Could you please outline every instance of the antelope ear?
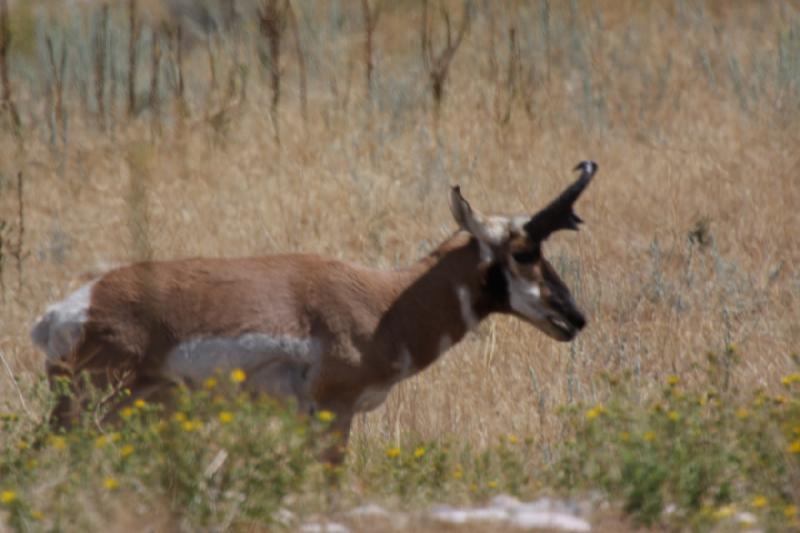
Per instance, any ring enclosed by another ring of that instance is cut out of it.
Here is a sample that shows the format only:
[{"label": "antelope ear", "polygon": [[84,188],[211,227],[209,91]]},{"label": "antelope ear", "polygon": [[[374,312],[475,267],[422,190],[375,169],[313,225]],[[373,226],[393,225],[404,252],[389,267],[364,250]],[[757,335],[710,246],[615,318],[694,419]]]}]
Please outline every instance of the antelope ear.
[{"label": "antelope ear", "polygon": [[452,187],[450,194],[450,206],[451,212],[455,220],[461,228],[476,237],[481,244],[484,251],[494,249],[502,244],[502,236],[496,227],[490,228],[484,216],[477,211],[473,210],[470,205],[463,197],[460,191],[460,187],[456,185]]},{"label": "antelope ear", "polygon": [[573,205],[594,176],[598,168],[597,164],[592,161],[583,161],[574,168],[575,171],[580,170],[581,174],[579,178],[546,207],[536,214],[525,224],[524,228],[532,240],[540,242],[544,240],[556,231],[564,229],[577,230],[579,225],[584,221],[573,212]]},{"label": "antelope ear", "polygon": [[456,185],[451,188],[450,197],[450,205],[451,213],[461,229],[466,230],[481,241],[487,241],[487,234],[482,215],[472,209],[470,205],[462,195],[460,190],[460,186]]}]

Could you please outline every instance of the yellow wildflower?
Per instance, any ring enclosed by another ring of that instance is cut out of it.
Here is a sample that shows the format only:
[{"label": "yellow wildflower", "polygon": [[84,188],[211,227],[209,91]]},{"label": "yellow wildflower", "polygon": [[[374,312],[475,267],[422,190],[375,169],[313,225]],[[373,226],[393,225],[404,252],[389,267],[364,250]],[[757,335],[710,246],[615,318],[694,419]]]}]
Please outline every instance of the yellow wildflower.
[{"label": "yellow wildflower", "polygon": [[714,512],[714,516],[718,519],[722,519],[731,517],[735,512],[736,508],[732,505],[726,505],[720,507]]},{"label": "yellow wildflower", "polygon": [[679,382],[679,377],[676,375],[671,375],[667,377],[667,384],[671,386],[676,386]]},{"label": "yellow wildflower", "polygon": [[220,423],[225,424],[230,423],[233,419],[233,413],[232,413],[228,411],[222,411],[218,414],[218,418],[220,422]]},{"label": "yellow wildflower", "polygon": [[140,409],[144,408],[146,405],[146,401],[143,399],[136,399],[133,404],[135,408]]},{"label": "yellow wildflower", "polygon": [[40,511],[36,510],[32,510],[30,513],[30,517],[35,521],[42,521],[44,518],[44,514]]},{"label": "yellow wildflower", "polygon": [[29,448],[29,444],[24,440],[20,440],[17,444],[17,448],[19,451],[23,451],[28,449]]},{"label": "yellow wildflower", "polygon": [[124,419],[127,419],[131,417],[134,413],[134,409],[130,407],[126,407],[120,410],[120,417]]},{"label": "yellow wildflower", "polygon": [[135,450],[134,446],[130,444],[127,444],[120,448],[120,457],[125,458],[133,454]]},{"label": "yellow wildflower", "polygon": [[514,445],[518,444],[519,440],[515,435],[511,434],[510,433],[507,437],[509,444]]},{"label": "yellow wildflower", "polygon": [[677,411],[673,410],[672,410],[668,412],[667,416],[671,421],[676,422],[680,419],[680,415]]},{"label": "yellow wildflower", "polygon": [[736,412],[736,417],[740,419],[744,419],[748,418],[749,414],[749,412],[746,408],[742,407],[740,407]]},{"label": "yellow wildflower", "polygon": [[104,488],[110,491],[116,490],[119,486],[119,484],[118,480],[112,477],[106,477],[103,482],[103,484]]},{"label": "yellow wildflower", "polygon": [[36,468],[38,466],[38,462],[36,459],[32,458],[27,461],[25,466],[28,470],[32,470]]},{"label": "yellow wildflower", "polygon": [[796,372],[787,375],[782,378],[781,381],[783,385],[787,386],[791,385],[795,383],[800,383],[800,372]]},{"label": "yellow wildflower", "polygon": [[188,432],[192,432],[202,427],[201,421],[191,420],[187,420],[182,423],[182,427],[184,431]]},{"label": "yellow wildflower", "polygon": [[67,444],[65,437],[61,436],[51,436],[49,439],[49,443],[54,449],[59,450],[63,450],[66,448]]},{"label": "yellow wildflower", "polygon": [[594,407],[586,411],[585,416],[587,420],[592,421],[605,412],[605,408],[600,403]]},{"label": "yellow wildflower", "polygon": [[215,389],[218,383],[216,378],[214,377],[209,377],[204,381],[203,386],[206,390],[211,390]]},{"label": "yellow wildflower", "polygon": [[238,368],[233,370],[230,374],[230,379],[235,383],[241,383],[245,381],[247,377],[245,372],[241,369]]},{"label": "yellow wildflower", "polygon": [[487,486],[491,489],[496,489],[498,485],[497,481],[491,480],[493,481],[488,482]]},{"label": "yellow wildflower", "polygon": [[796,517],[798,513],[798,509],[796,505],[789,505],[784,508],[783,512],[784,516],[790,519],[792,519]]},{"label": "yellow wildflower", "polygon": [[752,507],[759,509],[766,507],[768,503],[767,499],[763,496],[759,495],[759,496],[754,497],[752,501],[751,502]]},{"label": "yellow wildflower", "polygon": [[414,452],[414,457],[418,459],[424,456],[426,452],[425,448],[423,447],[417,447]]},{"label": "yellow wildflower", "polygon": [[184,413],[179,411],[174,413],[172,417],[173,421],[181,423],[181,422],[185,422],[187,419],[187,415]]},{"label": "yellow wildflower", "polygon": [[648,431],[644,433],[643,438],[646,442],[650,442],[654,441],[656,436],[654,432],[652,431]]},{"label": "yellow wildflower", "polygon": [[327,423],[329,423],[333,421],[336,415],[332,412],[327,410],[322,410],[317,413],[317,418],[321,421]]},{"label": "yellow wildflower", "polygon": [[787,451],[793,454],[800,454],[800,439],[798,439],[794,441],[788,446]]},{"label": "yellow wildflower", "polygon": [[11,504],[17,500],[17,495],[14,491],[10,490],[5,490],[0,493],[0,502],[7,505]]},{"label": "yellow wildflower", "polygon": [[452,474],[454,479],[459,480],[463,478],[463,470],[461,466],[457,466],[454,470]]},{"label": "yellow wildflower", "polygon": [[95,448],[96,448],[100,449],[104,447],[108,444],[109,439],[106,435],[102,435],[98,437],[94,440]]},{"label": "yellow wildflower", "polygon": [[782,405],[787,404],[788,400],[785,396],[781,395],[780,395],[773,397],[773,402],[777,405]]},{"label": "yellow wildflower", "polygon": [[401,449],[398,447],[392,447],[386,450],[386,456],[389,458],[395,458],[399,457],[401,453]]}]

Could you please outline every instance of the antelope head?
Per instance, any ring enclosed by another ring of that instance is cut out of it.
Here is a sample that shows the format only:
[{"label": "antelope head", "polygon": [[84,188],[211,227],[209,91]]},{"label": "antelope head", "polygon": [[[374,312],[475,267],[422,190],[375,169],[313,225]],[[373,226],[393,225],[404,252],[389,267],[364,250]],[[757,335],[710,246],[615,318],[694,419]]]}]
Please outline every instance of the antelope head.
[{"label": "antelope head", "polygon": [[463,197],[458,186],[451,190],[450,205],[453,216],[460,226],[476,238],[480,246],[483,284],[492,294],[499,311],[513,314],[532,324],[549,336],[559,341],[571,341],[586,324],[586,319],[576,303],[569,289],[543,255],[543,243],[553,233],[561,229],[577,230],[582,221],[573,210],[573,205],[597,171],[598,166],[593,161],[583,161],[573,169],[581,172],[579,178],[546,207],[532,216],[486,216],[473,209]]}]

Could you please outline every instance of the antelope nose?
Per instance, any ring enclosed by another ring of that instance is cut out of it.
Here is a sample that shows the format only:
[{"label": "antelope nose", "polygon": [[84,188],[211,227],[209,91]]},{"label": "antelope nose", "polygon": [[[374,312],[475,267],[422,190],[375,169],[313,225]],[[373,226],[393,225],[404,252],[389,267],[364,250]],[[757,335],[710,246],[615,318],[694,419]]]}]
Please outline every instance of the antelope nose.
[{"label": "antelope nose", "polygon": [[571,324],[578,330],[582,330],[586,324],[586,320],[583,314],[579,311],[576,308],[569,316]]}]

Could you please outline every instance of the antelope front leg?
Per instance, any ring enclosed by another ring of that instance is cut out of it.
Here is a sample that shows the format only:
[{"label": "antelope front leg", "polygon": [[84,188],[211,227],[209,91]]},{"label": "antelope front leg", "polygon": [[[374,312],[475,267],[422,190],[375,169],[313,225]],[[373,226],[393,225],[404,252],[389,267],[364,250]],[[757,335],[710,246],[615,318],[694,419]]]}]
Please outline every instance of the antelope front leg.
[{"label": "antelope front leg", "polygon": [[329,444],[322,452],[321,457],[322,461],[334,467],[341,466],[344,460],[349,439],[353,416],[353,412],[338,412],[334,411],[335,417],[327,431],[326,439]]}]

